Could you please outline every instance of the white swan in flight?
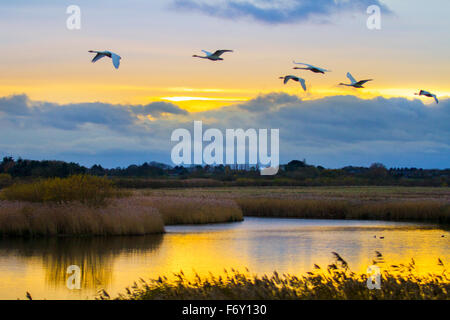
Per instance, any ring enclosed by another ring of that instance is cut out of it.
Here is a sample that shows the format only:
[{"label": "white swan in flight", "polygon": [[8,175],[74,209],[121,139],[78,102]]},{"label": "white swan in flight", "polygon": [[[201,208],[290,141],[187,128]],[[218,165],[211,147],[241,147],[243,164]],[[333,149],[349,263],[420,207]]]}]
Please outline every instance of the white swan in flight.
[{"label": "white swan in flight", "polygon": [[311,71],[315,73],[320,73],[325,74],[325,72],[331,72],[330,70],[326,70],[326,69],[314,66],[306,63],[302,63],[293,61],[294,64],[306,66],[304,67],[295,67],[292,69],[298,69],[307,70]]},{"label": "white swan in flight", "polygon": [[424,96],[432,98],[434,98],[436,102],[436,104],[439,104],[439,101],[436,95],[424,90],[420,90],[420,92],[419,93],[415,93],[415,95]]},{"label": "white swan in flight", "polygon": [[97,51],[91,50],[88,52],[92,53],[96,53],[96,56],[93,58],[92,63],[94,63],[104,57],[108,57],[112,59],[113,64],[116,69],[118,69],[120,65],[120,63],[121,57],[118,55],[112,52],[108,51]]},{"label": "white swan in flight", "polygon": [[306,81],[302,78],[292,75],[286,75],[288,76],[280,77],[280,79],[284,79],[284,84],[285,84],[290,80],[296,81],[299,82],[304,90],[304,91],[308,90],[306,88]]},{"label": "white swan in flight", "polygon": [[348,84],[340,83],[340,85],[353,87],[356,88],[364,88],[363,85],[368,82],[371,81],[373,81],[373,79],[372,79],[357,81],[354,78],[350,73],[349,71],[347,74],[347,76],[351,82],[352,83]]},{"label": "white swan in flight", "polygon": [[227,52],[233,52],[233,50],[218,50],[213,53],[209,52],[205,50],[202,50],[206,55],[207,56],[203,56],[193,55],[193,57],[205,59],[209,59],[209,60],[214,61],[225,60],[219,56]]}]

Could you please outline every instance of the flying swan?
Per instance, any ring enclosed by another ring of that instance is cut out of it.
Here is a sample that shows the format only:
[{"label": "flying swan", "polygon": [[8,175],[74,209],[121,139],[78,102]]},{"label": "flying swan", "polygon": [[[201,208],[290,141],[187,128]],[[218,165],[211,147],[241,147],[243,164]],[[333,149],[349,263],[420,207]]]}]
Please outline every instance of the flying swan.
[{"label": "flying swan", "polygon": [[233,52],[233,50],[218,50],[213,53],[209,52],[205,50],[201,50],[206,54],[206,56],[202,56],[194,55],[192,56],[198,58],[207,59],[213,61],[214,61],[225,60],[219,56],[227,52]]},{"label": "flying swan", "polygon": [[308,90],[306,88],[306,81],[302,78],[292,75],[286,75],[288,76],[280,77],[280,79],[284,79],[284,84],[285,84],[290,80],[299,82],[304,90],[304,91]]},{"label": "flying swan", "polygon": [[363,85],[368,82],[371,81],[373,81],[373,79],[357,81],[354,78],[350,73],[349,71],[347,74],[347,77],[350,79],[351,83],[349,84],[340,83],[340,85],[353,87],[356,88],[364,88]]},{"label": "flying swan", "polygon": [[294,64],[306,66],[304,67],[295,67],[292,69],[296,69],[307,70],[312,71],[314,73],[318,73],[325,74],[325,72],[331,72],[330,70],[326,70],[326,69],[314,66],[306,63],[302,63],[293,61]]},{"label": "flying swan", "polygon": [[117,70],[119,68],[120,64],[121,57],[118,55],[112,52],[108,51],[95,51],[91,50],[88,52],[92,53],[96,53],[96,56],[93,58],[92,63],[94,63],[99,60],[103,58],[103,57],[107,57],[111,58],[114,66]]},{"label": "flying swan", "polygon": [[415,95],[422,96],[431,97],[429,98],[434,98],[436,102],[436,104],[439,104],[439,101],[436,95],[424,90],[420,90],[420,92],[419,93],[415,93]]}]

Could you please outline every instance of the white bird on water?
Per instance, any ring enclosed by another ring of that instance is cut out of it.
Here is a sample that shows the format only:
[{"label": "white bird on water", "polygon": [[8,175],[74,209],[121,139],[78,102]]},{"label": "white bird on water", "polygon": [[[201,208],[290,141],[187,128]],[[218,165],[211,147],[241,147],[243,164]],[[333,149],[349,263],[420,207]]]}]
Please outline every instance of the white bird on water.
[{"label": "white bird on water", "polygon": [[415,95],[424,96],[432,98],[436,99],[435,100],[437,105],[439,102],[439,101],[436,95],[424,90],[420,90],[420,92],[419,93],[415,93]]},{"label": "white bird on water", "polygon": [[306,88],[306,81],[302,78],[292,75],[286,75],[288,76],[280,77],[280,79],[284,79],[284,84],[285,84],[290,80],[299,82],[304,90],[304,91],[308,90]]},{"label": "white bird on water", "polygon": [[225,60],[219,56],[227,52],[233,52],[233,50],[218,50],[213,53],[209,52],[205,50],[201,50],[206,54],[206,56],[202,56],[194,55],[192,56],[198,58],[207,59],[213,61],[218,61]]},{"label": "white bird on water", "polygon": [[331,72],[330,70],[326,70],[326,69],[314,66],[306,63],[302,63],[293,61],[294,64],[306,66],[304,67],[295,67],[292,69],[297,69],[306,70],[313,71],[311,72],[325,74],[325,72]]},{"label": "white bird on water", "polygon": [[113,64],[116,69],[118,69],[120,65],[120,63],[121,57],[118,55],[112,52],[108,51],[97,51],[91,50],[88,52],[92,53],[96,53],[96,56],[93,58],[92,63],[94,63],[104,57],[108,57],[112,59]]},{"label": "white bird on water", "polygon": [[347,76],[351,82],[352,83],[348,84],[340,83],[340,85],[353,87],[356,88],[364,88],[363,85],[368,82],[371,81],[373,81],[373,79],[372,79],[357,81],[354,78],[350,73],[349,71],[347,74]]}]

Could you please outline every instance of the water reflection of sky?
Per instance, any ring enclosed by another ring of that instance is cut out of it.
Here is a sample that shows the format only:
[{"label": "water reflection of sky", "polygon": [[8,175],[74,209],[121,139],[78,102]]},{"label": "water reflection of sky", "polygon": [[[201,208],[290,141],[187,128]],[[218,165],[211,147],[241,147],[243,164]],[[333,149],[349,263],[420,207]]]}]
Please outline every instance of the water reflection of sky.
[{"label": "water reflection of sky", "polygon": [[[27,290],[36,298],[81,299],[91,297],[103,287],[115,295],[141,277],[146,279],[166,275],[182,270],[190,277],[196,272],[202,275],[212,272],[221,273],[224,268],[244,270],[247,266],[252,273],[270,273],[274,270],[298,274],[310,271],[315,263],[325,267],[332,261],[331,251],[336,251],[347,260],[353,271],[364,272],[371,263],[376,251],[382,252],[388,264],[406,263],[414,257],[419,272],[439,271],[437,264],[438,256],[446,263],[450,255],[449,241],[450,233],[436,228],[409,223],[366,221],[309,220],[248,218],[241,223],[199,226],[179,226],[167,227],[168,233],[162,236],[132,237],[23,240],[0,240],[0,298],[23,298]],[[65,271],[69,265],[79,265],[82,270],[82,291],[70,291],[65,286],[67,276]]]}]

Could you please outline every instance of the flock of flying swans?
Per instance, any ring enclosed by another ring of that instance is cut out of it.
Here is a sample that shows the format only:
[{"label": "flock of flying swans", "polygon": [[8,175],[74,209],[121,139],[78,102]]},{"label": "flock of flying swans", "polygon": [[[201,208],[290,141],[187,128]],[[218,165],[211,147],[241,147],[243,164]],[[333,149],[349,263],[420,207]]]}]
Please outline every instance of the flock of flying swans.
[{"label": "flock of flying swans", "polygon": [[[90,50],[89,53],[96,53],[95,57],[92,60],[92,64],[99,60],[105,57],[111,58],[114,66],[117,70],[119,68],[120,64],[121,57],[117,54],[110,51],[100,51]],[[213,61],[220,61],[224,60],[221,56],[225,53],[229,52],[233,52],[233,50],[217,50],[213,53],[203,50],[201,51],[205,53],[205,56],[193,55],[193,57],[198,58],[205,59]],[[294,64],[304,66],[302,67],[295,67],[292,69],[301,70],[306,70],[315,73],[325,74],[327,72],[332,72],[326,69],[309,64],[305,63],[297,62],[293,61]],[[350,72],[348,72],[346,77],[350,80],[349,84],[344,83],[340,83],[339,85],[352,87],[355,88],[364,88],[363,85],[370,81],[374,81],[371,79],[356,81]],[[306,80],[297,76],[293,75],[287,75],[279,78],[283,80],[284,84],[287,84],[290,80],[298,82],[302,87],[305,92],[307,90],[306,85]],[[429,97],[434,98],[437,105],[439,101],[436,95],[424,90],[420,90],[420,92],[414,95]]]}]

